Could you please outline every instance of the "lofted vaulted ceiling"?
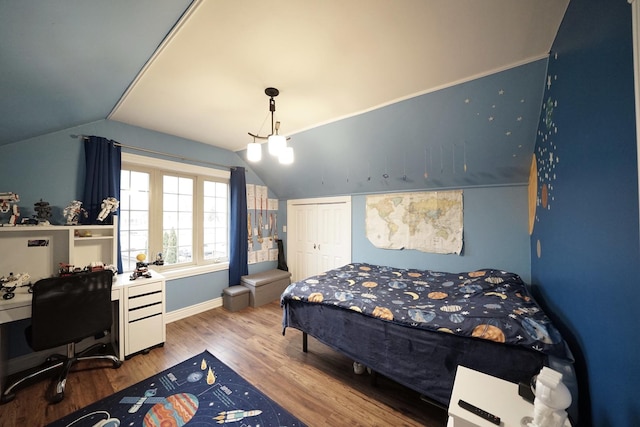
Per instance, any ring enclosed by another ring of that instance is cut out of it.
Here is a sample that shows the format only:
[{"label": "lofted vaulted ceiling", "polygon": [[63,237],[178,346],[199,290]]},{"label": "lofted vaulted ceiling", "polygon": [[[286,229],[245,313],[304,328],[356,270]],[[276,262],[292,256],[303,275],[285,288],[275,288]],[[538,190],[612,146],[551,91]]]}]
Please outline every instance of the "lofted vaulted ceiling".
[{"label": "lofted vaulted ceiling", "polygon": [[[0,56],[2,63],[0,86],[0,145],[104,119],[117,121],[240,152],[251,142],[248,132],[266,135],[271,131],[265,87],[278,87],[275,118],[282,123],[280,132],[304,140],[309,131],[367,114],[429,94],[546,59],[569,0],[305,0],[231,0],[154,0],[18,1],[0,0]],[[456,150],[438,145],[418,150],[420,158],[434,158],[437,150]],[[539,71],[533,82],[538,97],[543,88]],[[528,81],[520,89],[532,100]],[[535,123],[538,118],[526,110],[522,115]],[[512,83],[510,96],[516,96],[517,82]],[[305,147],[296,145],[297,159]],[[404,156],[415,157],[417,153],[406,151]],[[534,133],[525,144],[533,143]]]}]

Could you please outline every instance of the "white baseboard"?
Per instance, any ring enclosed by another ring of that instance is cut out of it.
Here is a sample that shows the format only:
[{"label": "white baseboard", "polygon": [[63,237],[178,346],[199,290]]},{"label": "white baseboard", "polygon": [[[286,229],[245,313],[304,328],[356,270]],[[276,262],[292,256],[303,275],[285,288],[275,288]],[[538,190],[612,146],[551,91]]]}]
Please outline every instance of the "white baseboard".
[{"label": "white baseboard", "polygon": [[180,309],[165,313],[165,324],[169,323],[194,315],[216,308],[223,306],[223,297],[219,297],[208,301]]}]

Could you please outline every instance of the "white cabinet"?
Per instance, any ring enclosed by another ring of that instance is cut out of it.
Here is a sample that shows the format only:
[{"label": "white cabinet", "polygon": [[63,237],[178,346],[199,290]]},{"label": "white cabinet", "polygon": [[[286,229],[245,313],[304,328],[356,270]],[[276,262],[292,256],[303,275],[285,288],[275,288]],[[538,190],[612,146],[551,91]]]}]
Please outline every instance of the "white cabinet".
[{"label": "white cabinet", "polygon": [[123,313],[124,356],[129,357],[134,354],[165,343],[166,331],[164,318],[165,312],[165,280],[163,275],[151,270],[152,278],[139,278],[133,281],[124,275],[118,276],[118,284],[123,283]]},{"label": "white cabinet", "polygon": [[297,281],[346,264],[351,262],[351,197],[336,197],[331,198],[292,200],[287,203],[287,244],[289,252],[289,259],[288,264],[292,272],[292,281]]}]

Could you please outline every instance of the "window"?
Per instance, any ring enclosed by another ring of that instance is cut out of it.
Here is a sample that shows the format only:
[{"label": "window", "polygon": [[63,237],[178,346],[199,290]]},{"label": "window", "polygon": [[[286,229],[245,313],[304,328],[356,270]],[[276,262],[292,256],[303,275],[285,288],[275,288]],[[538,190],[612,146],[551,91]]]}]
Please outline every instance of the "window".
[{"label": "window", "polygon": [[188,263],[193,261],[194,221],[193,217],[194,191],[194,179],[183,177],[167,175],[163,175],[162,196],[163,215],[162,228],[163,237],[162,244],[165,263],[170,265],[182,263]]},{"label": "window", "polygon": [[131,271],[135,268],[136,256],[141,253],[149,254],[149,214],[150,174],[146,172],[127,170],[123,169],[121,173],[120,227],[120,243],[123,266],[124,271]]},{"label": "window", "polygon": [[153,266],[164,274],[176,272],[177,277],[226,268],[228,260],[229,220],[229,172],[123,153],[121,180],[120,225],[120,243],[124,271],[134,270],[138,254],[145,254],[147,262],[152,263],[161,256],[164,262],[162,266]]}]

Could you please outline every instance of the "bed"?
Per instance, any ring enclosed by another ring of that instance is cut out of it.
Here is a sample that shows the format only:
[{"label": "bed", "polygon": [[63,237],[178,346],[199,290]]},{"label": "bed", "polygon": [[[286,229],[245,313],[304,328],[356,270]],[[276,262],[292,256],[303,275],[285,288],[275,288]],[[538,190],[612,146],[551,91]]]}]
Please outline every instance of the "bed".
[{"label": "bed", "polygon": [[529,381],[544,365],[559,370],[566,378],[573,374],[572,357],[561,335],[531,296],[519,275],[503,271],[486,269],[463,273],[447,273],[428,270],[404,269],[360,263],[353,263],[291,284],[280,297],[283,310],[283,336],[289,327],[303,331],[303,350],[306,351],[307,334],[376,372],[390,378],[416,391],[433,403],[448,408],[457,366],[462,365],[512,382]]}]

